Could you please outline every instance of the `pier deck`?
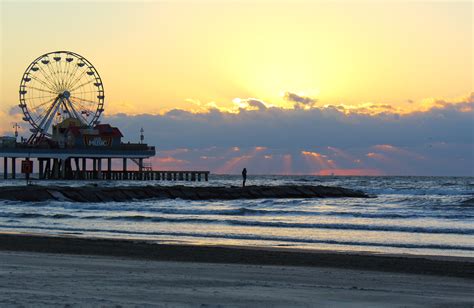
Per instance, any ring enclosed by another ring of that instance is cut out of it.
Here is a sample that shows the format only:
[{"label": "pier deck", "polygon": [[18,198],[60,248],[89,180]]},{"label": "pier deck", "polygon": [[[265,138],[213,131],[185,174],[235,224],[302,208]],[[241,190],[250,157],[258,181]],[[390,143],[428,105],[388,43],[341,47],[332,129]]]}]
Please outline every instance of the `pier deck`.
[{"label": "pier deck", "polygon": [[[19,144],[15,147],[0,147],[0,158],[3,157],[3,179],[16,179],[18,159],[29,160],[38,160],[33,172],[38,172],[38,179],[43,180],[154,180],[182,181],[208,181],[210,171],[154,171],[143,162],[156,154],[155,147],[142,144],[122,144],[118,147],[108,148],[80,148],[76,149],[64,148],[47,148],[31,147]],[[128,166],[129,161],[135,165],[138,170],[130,170]],[[105,169],[103,163],[104,159],[106,163]],[[121,168],[117,168],[117,159],[118,164]]]}]

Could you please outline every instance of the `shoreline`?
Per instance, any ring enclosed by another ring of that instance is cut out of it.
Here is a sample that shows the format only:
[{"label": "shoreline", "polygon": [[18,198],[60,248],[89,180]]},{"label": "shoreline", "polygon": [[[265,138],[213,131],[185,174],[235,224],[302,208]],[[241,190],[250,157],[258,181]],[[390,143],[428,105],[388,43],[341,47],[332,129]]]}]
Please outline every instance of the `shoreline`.
[{"label": "shoreline", "polygon": [[352,270],[359,270],[441,276],[474,279],[474,258],[464,257],[388,254],[353,252],[345,252],[325,250],[310,250],[284,247],[280,248],[231,246],[190,245],[182,244],[162,244],[158,241],[146,240],[113,239],[97,238],[86,238],[70,236],[59,236],[13,233],[0,233],[0,251],[8,251],[95,256],[121,257],[138,260],[202,263],[235,264],[310,267],[334,268]]}]

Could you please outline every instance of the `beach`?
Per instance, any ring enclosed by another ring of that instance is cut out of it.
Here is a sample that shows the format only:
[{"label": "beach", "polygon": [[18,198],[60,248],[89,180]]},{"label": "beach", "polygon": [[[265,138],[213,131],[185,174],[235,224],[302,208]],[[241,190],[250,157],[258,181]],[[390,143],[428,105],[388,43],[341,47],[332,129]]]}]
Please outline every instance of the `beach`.
[{"label": "beach", "polygon": [[474,303],[474,262],[473,258],[361,254],[331,251],[305,251],[294,249],[281,249],[179,245],[165,245],[154,242],[35,236],[23,234],[1,234],[0,239],[1,286],[0,297],[0,306],[43,306],[211,306],[364,306],[422,306],[471,307]]},{"label": "beach", "polygon": [[[471,205],[473,178],[439,177],[353,177],[261,176],[253,178],[254,184],[273,190],[280,187],[319,185],[360,190],[376,198],[278,198],[274,194],[265,198],[226,200],[200,200],[177,198],[150,197],[121,200],[75,201],[72,191],[114,192],[122,184],[109,182],[91,183],[71,182],[72,189],[62,189],[69,200],[60,200],[55,193],[43,200],[23,200],[12,198],[0,201],[0,306],[70,306],[142,307],[147,306],[178,307],[249,307],[345,307],[418,307],[472,307],[474,303],[474,230],[472,224],[474,213]],[[216,190],[217,185],[230,190],[239,177],[231,176],[216,176],[213,183],[197,182],[186,190],[198,192]],[[158,183],[142,188],[142,184],[126,183],[126,191],[173,191],[174,183]],[[45,182],[44,187],[34,187],[38,191],[47,191],[54,187],[68,187],[64,182]],[[5,191],[18,184],[13,181],[3,181]],[[22,197],[37,198],[42,196],[24,193]]]}]

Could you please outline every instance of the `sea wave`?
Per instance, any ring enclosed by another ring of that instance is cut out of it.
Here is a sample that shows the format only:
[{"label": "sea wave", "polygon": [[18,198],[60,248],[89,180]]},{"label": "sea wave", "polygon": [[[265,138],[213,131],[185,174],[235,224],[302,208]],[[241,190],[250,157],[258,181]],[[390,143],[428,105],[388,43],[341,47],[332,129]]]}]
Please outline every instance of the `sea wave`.
[{"label": "sea wave", "polygon": [[109,216],[99,215],[79,216],[63,214],[51,214],[53,215],[34,213],[2,213],[0,216],[11,218],[36,218],[59,219],[73,219],[94,220],[117,221],[143,222],[162,223],[182,223],[205,224],[224,224],[238,226],[248,226],[259,227],[282,228],[317,229],[348,230],[367,231],[390,232],[419,233],[436,234],[449,234],[470,235],[474,235],[474,229],[468,228],[445,228],[425,227],[409,226],[383,225],[371,224],[373,225],[342,223],[297,223],[291,222],[269,221],[242,220],[236,219],[220,219],[189,217],[173,217],[159,216],[137,215],[123,215]]},{"label": "sea wave", "polygon": [[[358,218],[371,218],[384,220],[391,219],[413,219],[436,218],[457,220],[470,219],[474,218],[474,213],[467,213],[459,212],[449,213],[413,211],[403,213],[383,212],[367,212],[345,211],[309,210],[263,209],[254,209],[245,207],[224,209],[201,209],[196,207],[192,208],[172,207],[173,206],[159,207],[146,207],[128,206],[120,204],[116,206],[91,204],[79,207],[73,205],[74,212],[70,213],[86,213],[92,211],[111,212],[115,212],[119,211],[125,213],[128,211],[144,213],[180,215],[242,216],[302,216],[306,217],[319,216]],[[66,218],[79,218],[70,214],[54,214],[28,213],[19,213],[1,212],[0,217],[31,218],[51,218],[55,219]]]},{"label": "sea wave", "polygon": [[77,216],[68,214],[54,214],[48,215],[50,214],[30,213],[10,213],[2,212],[4,213],[0,213],[0,217],[11,218],[21,218],[25,219],[36,218],[41,218],[60,219],[67,219],[78,218]]},{"label": "sea wave", "polygon": [[[107,220],[147,221],[152,222],[185,223],[223,224],[242,226],[273,227],[276,228],[298,228],[348,230],[373,231],[394,232],[420,233],[439,234],[449,234],[470,235],[474,234],[474,229],[466,228],[441,228],[425,227],[405,226],[383,225],[370,225],[348,224],[326,223],[295,223],[285,222],[263,221],[240,220],[222,219],[188,218],[177,218],[154,216],[133,215],[131,216],[114,216],[105,218]],[[84,217],[84,219],[96,219],[89,216],[88,217]],[[105,217],[96,217],[102,220]]]},{"label": "sea wave", "polygon": [[71,233],[80,234],[103,233],[132,236],[145,236],[149,237],[158,236],[184,237],[205,238],[215,238],[241,240],[267,241],[278,242],[306,244],[323,244],[353,246],[380,247],[398,248],[419,249],[452,250],[474,251],[474,246],[427,243],[420,243],[377,242],[342,240],[311,239],[305,238],[299,238],[279,236],[267,236],[248,234],[231,234],[209,233],[172,232],[152,232],[134,231],[111,229],[100,229],[66,228],[35,226],[16,226],[0,225],[0,228],[14,228],[30,230],[57,231],[55,232],[71,234]]},{"label": "sea wave", "polygon": [[435,188],[431,189],[425,188],[417,188],[413,187],[405,188],[389,188],[383,187],[385,188],[368,188],[363,190],[369,193],[376,195],[408,195],[423,196],[427,195],[440,196],[458,196],[473,195],[473,190],[457,189],[445,189]]}]

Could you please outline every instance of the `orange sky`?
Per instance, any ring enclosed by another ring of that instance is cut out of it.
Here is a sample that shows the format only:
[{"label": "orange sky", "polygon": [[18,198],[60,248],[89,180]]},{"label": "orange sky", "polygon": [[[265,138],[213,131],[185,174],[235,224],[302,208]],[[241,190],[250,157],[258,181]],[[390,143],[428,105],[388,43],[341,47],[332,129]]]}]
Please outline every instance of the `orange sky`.
[{"label": "orange sky", "polygon": [[[34,59],[43,54],[57,50],[71,50],[89,59],[100,73],[105,87],[105,119],[123,130],[127,140],[135,140],[139,127],[144,126],[151,144],[157,145],[159,152],[155,160],[160,168],[209,168],[216,173],[237,172],[246,165],[262,173],[359,174],[472,174],[472,133],[469,129],[473,108],[473,1],[372,1],[364,0],[322,1],[258,0],[94,1],[73,0],[57,2],[0,0],[0,134],[12,134],[14,122],[20,122],[22,135],[28,136],[29,125],[21,120],[18,105],[18,88],[23,72]],[[358,144],[346,137],[357,131]],[[177,108],[193,113],[166,113]],[[189,150],[173,153],[162,151],[181,148]]]},{"label": "orange sky", "polygon": [[464,96],[472,92],[472,2],[358,1],[221,1],[161,1],[139,2],[82,1],[50,2],[1,1],[0,44],[1,86],[0,97],[2,116],[6,121],[9,109],[17,104],[18,85],[21,75],[31,61],[41,54],[55,50],[71,50],[83,55],[95,65],[103,78],[106,94],[106,113],[157,113],[174,108],[199,111],[206,110],[207,105],[230,109],[234,107],[236,98],[257,98],[273,105],[287,107],[293,106],[281,97],[287,91],[319,99],[317,105],[339,104],[354,105],[371,103],[387,104],[404,109],[418,109],[412,104],[426,104],[426,98],[450,98]]}]

